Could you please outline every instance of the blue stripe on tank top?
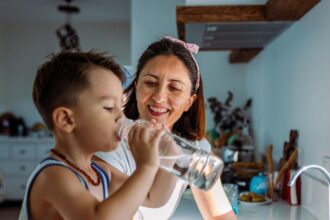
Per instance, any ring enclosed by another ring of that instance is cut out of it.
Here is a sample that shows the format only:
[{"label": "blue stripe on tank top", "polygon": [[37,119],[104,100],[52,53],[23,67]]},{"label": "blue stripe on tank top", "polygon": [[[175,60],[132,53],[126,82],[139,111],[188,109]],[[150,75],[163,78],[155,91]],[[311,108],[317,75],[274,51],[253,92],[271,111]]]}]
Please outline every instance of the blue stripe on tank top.
[{"label": "blue stripe on tank top", "polygon": [[104,199],[108,198],[109,194],[108,193],[108,189],[110,182],[108,174],[98,165],[94,162],[92,162],[92,166],[96,169],[99,174],[102,181],[103,195]]}]

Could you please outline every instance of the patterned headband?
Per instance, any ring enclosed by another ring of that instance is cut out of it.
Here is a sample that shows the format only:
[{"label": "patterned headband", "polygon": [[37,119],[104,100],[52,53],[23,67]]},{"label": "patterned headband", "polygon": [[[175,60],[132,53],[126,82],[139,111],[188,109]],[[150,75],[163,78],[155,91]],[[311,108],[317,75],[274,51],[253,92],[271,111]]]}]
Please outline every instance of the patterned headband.
[{"label": "patterned headband", "polygon": [[198,64],[193,54],[197,54],[197,53],[199,50],[199,46],[196,44],[191,43],[187,43],[183,41],[170,36],[164,36],[161,38],[169,40],[175,43],[177,43],[181,45],[188,50],[195,64],[197,71],[197,76],[196,87],[196,91],[199,88],[200,84],[200,72]]}]

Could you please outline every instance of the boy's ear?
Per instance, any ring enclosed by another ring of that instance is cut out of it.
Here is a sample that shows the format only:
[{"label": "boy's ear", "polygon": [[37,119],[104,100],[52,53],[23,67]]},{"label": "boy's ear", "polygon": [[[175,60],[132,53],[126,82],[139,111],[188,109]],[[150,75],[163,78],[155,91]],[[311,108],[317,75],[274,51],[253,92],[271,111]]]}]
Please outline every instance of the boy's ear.
[{"label": "boy's ear", "polygon": [[68,108],[62,107],[58,107],[53,111],[52,116],[54,124],[54,126],[63,131],[68,133],[72,131],[75,126],[75,124],[72,111]]}]

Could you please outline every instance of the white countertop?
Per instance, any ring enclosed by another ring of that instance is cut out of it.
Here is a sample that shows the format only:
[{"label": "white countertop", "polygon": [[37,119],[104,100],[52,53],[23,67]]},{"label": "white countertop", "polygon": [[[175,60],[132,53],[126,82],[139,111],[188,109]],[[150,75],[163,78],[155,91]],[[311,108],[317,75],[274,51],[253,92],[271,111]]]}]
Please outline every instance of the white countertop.
[{"label": "white countertop", "polygon": [[[305,209],[301,206],[290,206],[287,202],[280,200],[282,201],[276,201],[266,205],[256,206],[248,206],[240,205],[238,219],[241,220],[266,220],[264,219],[273,220],[319,220],[311,214]],[[191,196],[184,195],[175,213],[171,218],[171,220],[198,220],[202,219],[196,204]]]}]

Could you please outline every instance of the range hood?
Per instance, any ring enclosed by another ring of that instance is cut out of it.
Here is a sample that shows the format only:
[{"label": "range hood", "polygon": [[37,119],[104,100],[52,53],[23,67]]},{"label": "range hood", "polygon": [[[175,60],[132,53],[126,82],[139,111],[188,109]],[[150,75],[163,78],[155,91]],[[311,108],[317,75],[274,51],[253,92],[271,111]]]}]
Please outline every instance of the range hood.
[{"label": "range hood", "polygon": [[229,57],[230,63],[237,63],[248,62],[260,52],[263,48],[284,31],[293,23],[298,20],[317,4],[321,0],[270,0],[264,5],[237,5],[215,6],[178,6],[176,10],[177,16],[177,25],[179,38],[188,42],[199,44],[201,50],[231,50],[232,52]]}]

